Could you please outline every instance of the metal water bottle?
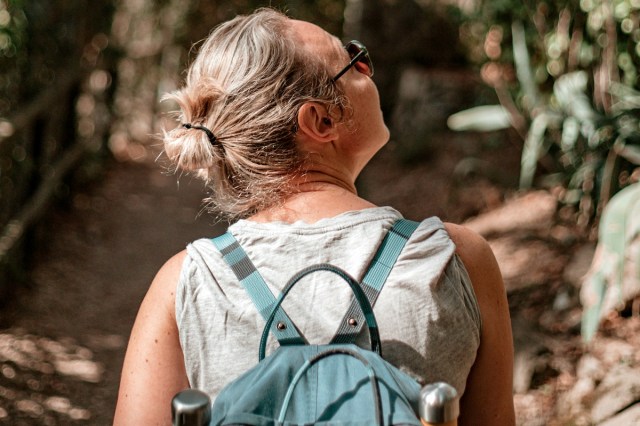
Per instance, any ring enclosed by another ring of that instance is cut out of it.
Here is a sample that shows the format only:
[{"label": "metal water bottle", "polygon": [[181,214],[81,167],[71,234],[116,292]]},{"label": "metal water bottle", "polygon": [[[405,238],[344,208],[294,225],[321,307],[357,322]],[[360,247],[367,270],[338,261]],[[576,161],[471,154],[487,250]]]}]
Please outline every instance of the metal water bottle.
[{"label": "metal water bottle", "polygon": [[201,391],[194,389],[187,389],[176,394],[172,400],[172,422],[173,426],[203,426],[209,424],[211,417],[211,401],[208,395]]},{"label": "metal water bottle", "polygon": [[459,415],[459,398],[456,390],[449,384],[442,382],[438,382],[424,386],[420,395],[419,408],[422,424],[425,426],[437,425],[442,426],[457,426],[457,419]]}]

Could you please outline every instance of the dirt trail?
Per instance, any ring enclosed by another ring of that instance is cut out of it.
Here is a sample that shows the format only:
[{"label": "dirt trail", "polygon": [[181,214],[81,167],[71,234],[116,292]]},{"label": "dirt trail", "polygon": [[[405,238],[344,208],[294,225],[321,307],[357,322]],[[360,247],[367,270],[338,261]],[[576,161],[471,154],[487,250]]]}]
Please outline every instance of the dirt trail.
[{"label": "dirt trail", "polygon": [[52,213],[46,232],[49,244],[40,248],[30,276],[31,288],[22,292],[9,308],[1,311],[0,354],[0,424],[23,425],[111,425],[122,361],[131,326],[139,305],[156,271],[171,256],[195,238],[220,234],[223,228],[214,225],[210,216],[199,214],[203,190],[201,184],[187,177],[179,179],[152,165],[116,163],[108,167],[105,178],[92,187],[74,195],[69,210]]},{"label": "dirt trail", "polygon": [[[111,425],[124,352],[135,314],[147,288],[158,268],[172,255],[196,238],[219,235],[224,226],[213,226],[212,217],[200,214],[203,185],[193,179],[165,174],[156,164],[114,163],[107,168],[104,178],[89,188],[74,193],[67,209],[53,211],[43,233],[50,241],[36,249],[36,260],[30,274],[31,283],[7,309],[0,310],[0,425]],[[493,244],[509,242],[508,236],[515,238],[514,249],[496,250],[508,286],[523,278],[531,287],[509,295],[515,335],[525,337],[524,349],[517,344],[516,351],[530,357],[524,368],[527,385],[515,397],[519,425],[566,424],[554,419],[568,409],[560,397],[579,382],[575,363],[582,354],[575,342],[580,309],[575,290],[568,293],[574,303],[560,311],[551,308],[558,289],[569,289],[555,260],[568,258],[575,247],[557,242],[546,234],[538,235],[527,228],[499,234]],[[380,153],[365,170],[359,183],[360,193],[377,204],[395,206],[412,220],[438,214],[444,220],[459,222],[483,212],[500,213],[510,176],[516,176],[520,153],[509,145],[499,148],[478,148],[478,140],[445,134],[441,139],[449,142],[429,160],[401,166],[394,158],[393,146]],[[619,337],[603,340],[603,349],[613,342],[619,347],[640,330],[640,321],[626,321],[630,326],[615,325]],[[516,257],[499,255],[523,251],[525,260],[537,258],[534,268],[527,260],[520,275]],[[461,175],[458,167],[464,159],[479,157],[472,171]],[[546,253],[563,253],[557,257],[526,254],[532,241]],[[492,220],[504,227],[505,219],[499,214]],[[578,415],[582,409],[588,419],[586,408],[577,403]],[[547,230],[559,228],[552,223]],[[544,334],[541,341],[532,338]]]},{"label": "dirt trail", "polygon": [[[213,226],[213,219],[205,214],[199,215],[204,186],[193,178],[168,175],[155,164],[116,163],[107,168],[105,177],[90,188],[74,193],[68,210],[52,212],[43,234],[50,240],[39,249],[30,276],[31,285],[6,309],[0,310],[0,425],[111,425],[124,351],[136,312],[150,282],[160,266],[189,242],[199,237],[218,235],[225,225]],[[368,167],[360,181],[362,195],[382,205],[394,205],[414,219],[435,214],[455,221],[479,208],[487,196],[482,188],[473,190],[467,201],[452,196],[452,171],[459,158],[464,155],[465,140],[461,140],[441,152],[434,161],[418,167],[399,169],[390,150],[380,154]]]}]

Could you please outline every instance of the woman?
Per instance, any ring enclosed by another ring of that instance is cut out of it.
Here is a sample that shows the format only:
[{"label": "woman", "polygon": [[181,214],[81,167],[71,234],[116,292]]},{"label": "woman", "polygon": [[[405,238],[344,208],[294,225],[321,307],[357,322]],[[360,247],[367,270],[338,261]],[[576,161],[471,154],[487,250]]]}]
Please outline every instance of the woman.
[{"label": "woman", "polygon": [[[370,58],[363,46],[354,42],[345,49],[337,39],[313,24],[290,19],[275,11],[264,8],[251,15],[236,18],[218,27],[207,39],[190,68],[184,88],[170,96],[180,104],[182,125],[165,133],[166,152],[180,169],[194,171],[207,182],[212,193],[210,200],[221,213],[238,220],[229,228],[276,295],[291,275],[309,265],[324,262],[335,264],[359,279],[389,227],[402,215],[390,207],[378,207],[356,195],[355,180],[365,165],[388,140],[389,133],[382,116]],[[423,382],[448,381],[462,394],[460,424],[507,425],[515,423],[511,392],[513,351],[508,306],[500,272],[487,242],[465,228],[431,218],[422,222],[403,250],[375,306],[385,358]],[[237,280],[209,239],[198,240],[166,263],[157,274],[141,306],[127,350],[115,418],[115,424],[170,424],[170,401],[175,393],[190,386],[205,390],[214,398],[223,386],[256,364],[259,338],[264,322]],[[302,288],[285,309],[310,342],[326,342],[332,338],[337,322],[349,303],[349,288],[316,281]]]}]

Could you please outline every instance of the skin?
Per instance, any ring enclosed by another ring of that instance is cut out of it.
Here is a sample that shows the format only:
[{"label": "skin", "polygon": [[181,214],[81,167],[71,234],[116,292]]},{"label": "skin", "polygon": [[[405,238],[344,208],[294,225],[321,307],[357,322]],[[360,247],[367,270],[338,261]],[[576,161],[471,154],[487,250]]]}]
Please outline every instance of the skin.
[{"label": "skin", "polygon": [[[299,220],[311,223],[349,211],[375,207],[357,195],[355,181],[360,171],[390,137],[383,119],[376,87],[370,78],[352,68],[336,83],[342,85],[353,107],[354,115],[350,125],[335,121],[321,104],[307,103],[299,110],[297,143],[303,152],[309,153],[308,172],[296,182],[300,191],[277,206],[257,213],[248,219],[258,222],[278,221],[293,222]],[[153,281],[141,306],[132,331],[124,363],[114,425],[170,425],[170,401],[177,392],[189,387],[175,318],[175,293],[181,266],[185,256],[184,251],[174,256],[162,267]],[[468,377],[466,390],[461,399],[460,425],[514,425],[515,419],[512,392],[513,348],[507,299],[500,271],[490,247],[483,238],[461,226],[445,224],[471,279],[479,305],[483,323],[481,342],[474,365]],[[290,20],[292,35],[307,49],[317,55],[324,55],[337,73],[349,59],[339,40],[316,26],[306,22]]]}]

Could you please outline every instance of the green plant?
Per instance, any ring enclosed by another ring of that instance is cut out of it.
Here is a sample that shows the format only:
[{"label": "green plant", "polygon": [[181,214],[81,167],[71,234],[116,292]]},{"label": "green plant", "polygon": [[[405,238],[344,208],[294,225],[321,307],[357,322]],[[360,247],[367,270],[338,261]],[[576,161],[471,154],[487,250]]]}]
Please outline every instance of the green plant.
[{"label": "green plant", "polygon": [[637,70],[640,60],[640,0],[561,0],[557,1],[483,0],[461,28],[462,39],[467,42],[470,59],[478,65],[483,80],[496,90],[501,105],[489,109],[464,111],[450,117],[450,127],[461,130],[495,130],[510,126],[514,127],[524,140],[521,162],[520,186],[525,189],[535,185],[561,187],[561,201],[572,211],[577,223],[585,229],[597,223],[601,210],[613,194],[630,183],[630,177],[634,168],[640,165],[640,89]]},{"label": "green plant", "polygon": [[582,334],[587,341],[592,338],[603,315],[640,294],[640,276],[625,276],[640,260],[629,255],[629,248],[639,238],[640,228],[637,218],[640,214],[640,184],[631,185],[640,175],[640,84],[637,71],[640,60],[640,0],[569,0],[549,1],[481,0],[476,11],[462,27],[463,38],[468,41],[470,58],[479,65],[483,80],[495,88],[500,104],[460,112],[449,119],[450,127],[461,130],[498,130],[512,125],[524,140],[521,161],[520,188],[536,185],[559,187],[564,207],[584,230],[598,229],[599,246],[591,270],[583,284],[582,297],[584,308]]},{"label": "green plant", "polygon": [[21,68],[27,59],[27,54],[24,48],[27,36],[27,22],[23,10],[22,1],[16,0],[0,0],[0,117],[4,116],[15,107],[19,92],[19,84],[21,76]]},{"label": "green plant", "polygon": [[582,335],[586,342],[592,339],[599,325],[601,318],[611,311],[624,305],[629,301],[640,295],[640,226],[640,182],[626,187],[614,195],[604,210],[599,225],[599,241],[591,268],[584,281],[581,293],[581,297],[584,308],[582,327]]}]

